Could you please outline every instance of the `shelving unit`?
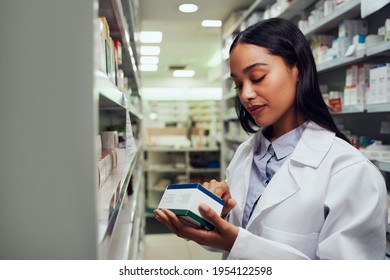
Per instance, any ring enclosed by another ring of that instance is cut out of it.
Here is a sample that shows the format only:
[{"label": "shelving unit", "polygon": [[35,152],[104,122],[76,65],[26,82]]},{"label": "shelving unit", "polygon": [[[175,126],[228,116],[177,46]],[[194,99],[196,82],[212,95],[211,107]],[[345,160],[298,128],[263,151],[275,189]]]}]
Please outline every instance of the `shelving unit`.
[{"label": "shelving unit", "polygon": [[[131,1],[112,0],[60,1],[42,0],[39,5],[32,1],[24,0],[1,5],[0,14],[2,23],[12,23],[12,28],[1,29],[4,52],[0,56],[2,72],[1,78],[0,126],[2,133],[0,181],[2,186],[0,221],[2,225],[0,259],[142,259],[143,217],[144,212],[143,171],[143,154],[140,143],[141,138],[142,111],[138,104],[139,75],[137,69],[136,50],[130,36],[123,30],[136,30],[136,26],[129,26],[129,9]],[[131,88],[131,94],[118,89],[103,71],[97,70],[95,55],[98,15],[107,17],[111,28],[111,35],[120,40],[124,48],[122,66]],[[128,140],[124,148],[118,148],[118,165],[111,172],[104,184],[99,189],[96,152],[98,148],[96,137],[102,131],[114,128],[120,129]]]},{"label": "shelving unit", "polygon": [[198,122],[200,127],[212,131],[219,131],[218,123],[220,125],[220,110],[219,101],[171,101],[144,101],[145,111],[156,114],[156,119],[152,119],[152,124],[156,125],[157,122],[159,127],[172,126],[185,127],[191,119],[192,121]]},{"label": "shelving unit", "polygon": [[[334,28],[337,28],[341,20],[346,19],[351,19],[360,16],[360,6],[361,0],[351,0],[338,8],[333,12],[327,16],[321,19],[320,21],[304,30],[302,30],[305,36],[308,36],[328,31]],[[296,0],[301,2],[301,0]],[[306,8],[310,6],[306,6]]]},{"label": "shelving unit", "polygon": [[147,192],[147,207],[153,209],[157,208],[166,186],[173,183],[202,183],[214,179],[219,179],[221,170],[219,166],[220,151],[219,148],[177,148],[177,149],[166,147],[147,147],[145,150],[145,181]]},{"label": "shelving unit", "polygon": [[[370,104],[366,106],[343,106],[343,112],[334,114],[335,121],[356,135],[365,135],[373,139],[381,140],[385,144],[390,144],[390,135],[380,133],[381,121],[390,121],[390,103]],[[327,84],[330,90],[343,91],[346,75],[346,67],[353,64],[366,63],[378,64],[390,61],[388,57],[390,53],[390,42],[381,42],[365,49],[357,51],[352,55],[325,62],[317,65],[320,83]],[[235,115],[234,106],[235,93],[232,85],[233,83],[229,75],[229,66],[226,58],[222,65],[222,79],[223,91],[222,112],[224,135],[221,147],[221,173],[224,178],[224,172],[239,143],[247,138],[240,127],[238,119]],[[302,31],[308,39],[315,34],[336,34],[339,23],[344,19],[360,19],[361,7],[362,0],[350,0],[335,10],[330,14]],[[277,1],[257,0],[247,9],[233,26],[228,34],[223,34],[222,45],[226,47],[226,42],[231,42],[232,38],[239,32],[243,22],[247,20],[255,11],[263,11]],[[311,9],[317,1],[293,0],[285,11],[280,11],[279,17],[285,18],[297,23],[303,14]],[[383,24],[389,13],[390,3],[375,12],[370,10],[371,14],[364,18],[369,23],[368,34],[376,34],[378,27]],[[390,172],[389,163],[385,161],[375,161],[375,163],[385,176],[389,192]]]},{"label": "shelving unit", "polygon": [[133,1],[110,0],[112,1],[99,1],[99,16],[104,16],[107,20],[110,30],[110,36],[120,41],[122,45],[122,63],[120,67],[129,81],[130,93],[120,90],[107,76],[102,70],[95,70],[95,93],[99,99],[99,131],[116,130],[121,131],[126,139],[126,145],[118,150],[118,165],[111,173],[108,179],[100,188],[97,193],[98,203],[98,259],[141,259],[143,255],[144,209],[144,195],[142,169],[143,159],[141,135],[142,113],[141,108],[132,103],[133,98],[139,99],[140,76],[137,67],[137,45],[135,41],[134,33],[138,32],[133,16],[138,11],[134,11]]},{"label": "shelving unit", "polygon": [[[101,71],[97,70],[95,73],[95,91],[99,98],[99,131],[105,131],[114,128],[126,133],[131,133],[135,139],[134,140],[135,147],[125,147],[118,149],[118,164],[105,182],[99,189],[97,193],[98,205],[97,215],[98,223],[98,258],[103,259],[137,259],[142,258],[142,241],[144,226],[143,222],[144,210],[144,199],[143,182],[139,174],[142,173],[143,156],[141,149],[139,147],[140,138],[139,127],[141,125],[142,115],[130,102],[126,94],[119,90],[113,82]],[[127,123],[126,114],[131,119],[131,123]],[[137,240],[130,239],[136,237]]]},{"label": "shelving unit", "polygon": [[[383,61],[390,52],[390,42],[381,42],[362,51],[358,51],[352,56],[343,57],[335,60],[325,62],[317,65],[317,69],[321,80],[324,81],[335,80],[331,86],[334,89],[339,89],[345,79],[345,73],[338,75],[344,71],[346,66],[363,62],[379,61]],[[222,142],[222,149],[223,153],[236,147],[235,142],[240,142],[247,138],[241,130],[238,138],[231,135],[237,135],[237,128],[233,134],[229,133],[229,126],[238,122],[234,109],[234,102],[235,94],[232,88],[232,81],[229,76],[228,60],[224,60],[222,68],[223,91],[224,93],[222,105],[222,110],[225,139]],[[320,21],[302,31],[308,38],[313,34],[333,31],[338,25],[342,19],[349,19],[360,18],[360,10],[361,0],[351,0],[335,10],[334,12],[323,18]],[[225,34],[223,40],[226,40],[238,33],[241,25],[254,11],[263,10],[267,7],[275,3],[275,1],[263,1],[259,0],[254,2],[243,14],[237,22],[233,26],[228,34]],[[289,19],[294,21],[302,15],[302,11],[304,11],[311,7],[316,1],[310,1],[296,0],[291,2],[288,8],[280,12],[279,17]],[[361,106],[353,106],[345,107],[342,114],[336,114],[336,116],[353,113],[359,113],[390,112],[389,104],[369,104],[366,109]],[[225,169],[230,159],[225,157],[222,161],[222,170]],[[377,21],[376,16],[379,16],[375,13],[367,18],[368,22]],[[379,18],[384,21],[383,9],[384,11],[388,5],[382,9]],[[336,70],[338,74],[331,74]],[[334,79],[337,75],[340,78]]]}]

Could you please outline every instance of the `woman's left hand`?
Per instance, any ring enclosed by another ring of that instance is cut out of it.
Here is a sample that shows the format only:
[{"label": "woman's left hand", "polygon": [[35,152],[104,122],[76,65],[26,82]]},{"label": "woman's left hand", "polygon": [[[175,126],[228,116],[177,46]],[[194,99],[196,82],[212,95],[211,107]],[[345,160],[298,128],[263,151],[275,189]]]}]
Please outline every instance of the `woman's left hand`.
[{"label": "woman's left hand", "polygon": [[209,246],[230,252],[239,232],[239,228],[229,223],[218,215],[217,213],[206,205],[202,203],[199,207],[200,214],[215,226],[215,230],[211,231],[203,229],[198,229],[184,223],[172,212],[167,209],[156,209],[154,212],[158,220],[163,223],[174,233],[178,236],[187,240],[192,240],[199,244]]}]

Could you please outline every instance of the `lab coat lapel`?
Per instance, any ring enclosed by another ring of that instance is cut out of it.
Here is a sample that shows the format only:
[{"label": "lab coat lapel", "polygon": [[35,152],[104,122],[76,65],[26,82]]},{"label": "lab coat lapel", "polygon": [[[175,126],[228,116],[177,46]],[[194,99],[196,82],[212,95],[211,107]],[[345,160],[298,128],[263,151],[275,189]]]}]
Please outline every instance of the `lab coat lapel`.
[{"label": "lab coat lapel", "polygon": [[294,194],[299,190],[299,186],[295,180],[286,180],[287,176],[291,178],[290,164],[286,161],[279,170],[273,177],[264,191],[253,213],[251,218],[248,223],[249,228],[253,220],[260,215],[265,210],[283,201]]},{"label": "lab coat lapel", "polygon": [[238,203],[238,207],[240,207],[241,211],[244,211],[246,197],[248,190],[250,177],[251,167],[253,159],[253,151],[255,143],[255,139],[253,137],[248,143],[247,147],[246,147],[248,150],[247,155],[244,159],[243,157],[241,164],[240,162],[240,168],[236,168],[235,172],[241,173],[242,177],[238,180],[242,181],[239,183],[242,187],[239,192],[238,192],[234,195],[236,195],[235,200],[241,203]]},{"label": "lab coat lapel", "polygon": [[281,202],[295,194],[304,184],[311,183],[303,179],[308,172],[305,167],[309,166],[314,172],[330,148],[334,138],[334,134],[320,127],[313,122],[309,122],[290,159],[285,162],[274,176],[264,191],[255,209],[251,218],[248,223],[249,228],[253,220],[260,215],[267,209]]}]

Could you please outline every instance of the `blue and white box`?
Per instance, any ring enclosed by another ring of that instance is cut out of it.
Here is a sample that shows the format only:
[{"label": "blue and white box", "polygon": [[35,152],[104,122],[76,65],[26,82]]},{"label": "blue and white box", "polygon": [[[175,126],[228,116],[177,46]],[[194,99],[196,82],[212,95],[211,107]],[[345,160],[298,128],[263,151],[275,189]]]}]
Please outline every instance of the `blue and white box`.
[{"label": "blue and white box", "polygon": [[198,183],[192,183],[190,184],[172,184],[167,186],[158,207],[160,209],[168,209],[177,215],[182,220],[193,226],[210,230],[212,230],[216,227],[211,223],[202,217],[199,211],[199,206],[202,202],[219,214],[221,214],[224,203],[224,201]]}]

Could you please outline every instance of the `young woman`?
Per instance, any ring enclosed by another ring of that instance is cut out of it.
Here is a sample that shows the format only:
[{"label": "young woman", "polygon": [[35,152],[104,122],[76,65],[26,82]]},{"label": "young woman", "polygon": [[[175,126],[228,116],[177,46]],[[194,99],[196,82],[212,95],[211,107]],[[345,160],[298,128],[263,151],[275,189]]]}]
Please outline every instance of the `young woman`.
[{"label": "young woman", "polygon": [[205,204],[200,205],[199,209],[203,216],[217,227],[211,231],[193,228],[183,223],[169,209],[155,210],[156,217],[179,236],[223,251],[225,259],[384,259],[386,243],[387,205],[386,185],[380,171],[356,149],[348,143],[347,139],[336,127],[320,92],[314,59],[305,37],[296,26],[286,20],[276,18],[260,22],[248,28],[237,36],[230,49],[230,62],[231,76],[237,88],[236,110],[243,128],[249,133],[255,133],[251,138],[240,145],[227,169],[227,179],[221,182],[213,181],[202,184],[224,199],[225,204],[221,217]]}]

